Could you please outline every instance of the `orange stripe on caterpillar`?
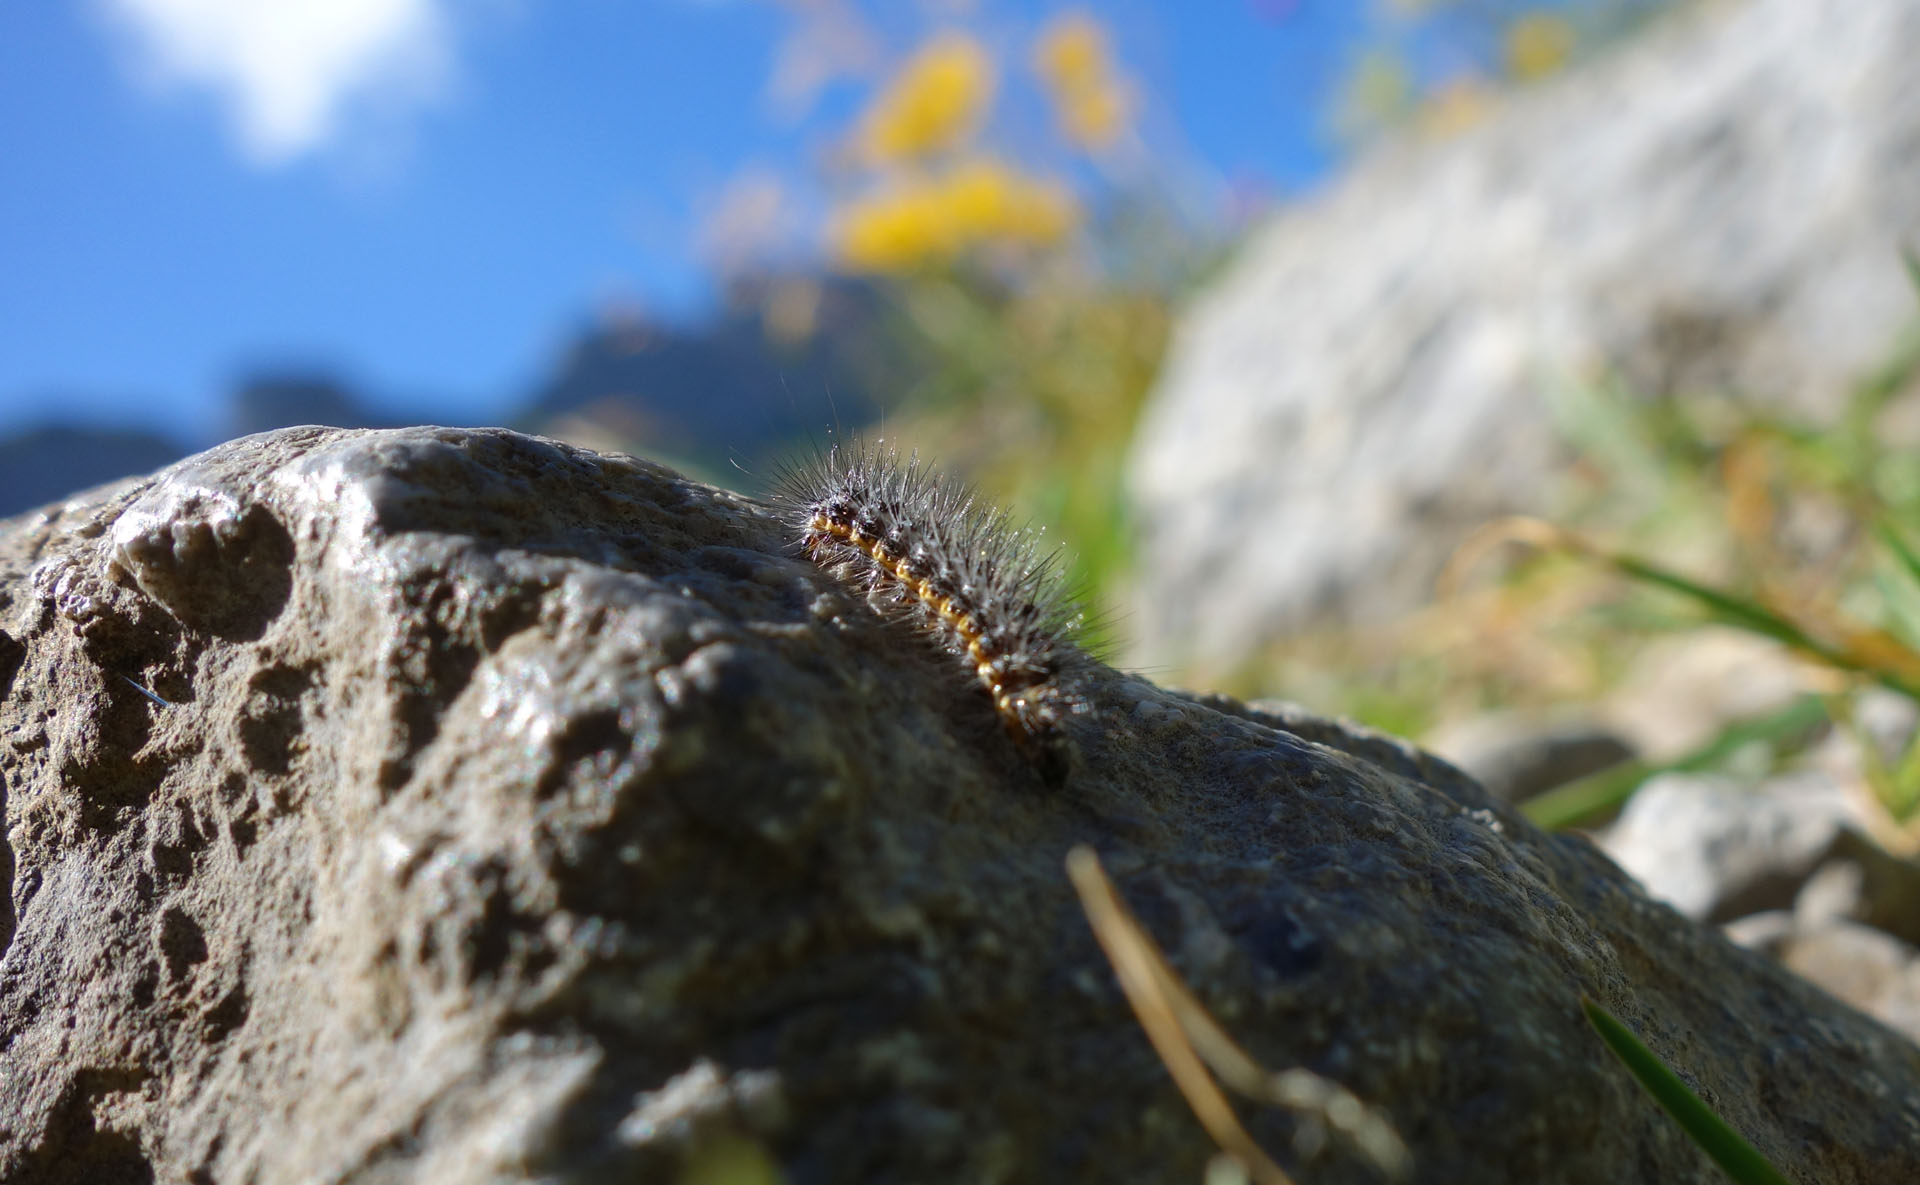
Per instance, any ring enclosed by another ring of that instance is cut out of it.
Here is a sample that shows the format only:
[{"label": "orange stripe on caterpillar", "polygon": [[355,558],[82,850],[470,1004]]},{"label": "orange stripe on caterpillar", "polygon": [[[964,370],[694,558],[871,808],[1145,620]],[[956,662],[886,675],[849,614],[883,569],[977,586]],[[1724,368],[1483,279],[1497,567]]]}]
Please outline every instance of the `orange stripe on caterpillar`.
[{"label": "orange stripe on caterpillar", "polygon": [[834,446],[808,463],[783,470],[776,489],[805,556],[917,624],[959,659],[987,693],[1008,732],[1051,782],[1064,778],[1066,759],[1062,723],[1087,709],[1075,686],[1092,661],[1073,641],[1084,619],[1061,585],[1057,552],[1042,552],[1035,533],[1018,526],[1006,514],[984,506],[970,489],[922,469],[918,459],[878,445]]}]

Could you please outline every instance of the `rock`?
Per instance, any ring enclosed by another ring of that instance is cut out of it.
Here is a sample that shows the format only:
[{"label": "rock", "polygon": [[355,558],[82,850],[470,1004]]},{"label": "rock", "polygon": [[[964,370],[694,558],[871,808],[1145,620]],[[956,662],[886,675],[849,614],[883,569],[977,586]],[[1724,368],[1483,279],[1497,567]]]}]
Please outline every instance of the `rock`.
[{"label": "rock", "polygon": [[1757,911],[1788,907],[1847,826],[1871,826],[1871,816],[1858,794],[1814,772],[1785,774],[1753,784],[1722,775],[1668,773],[1651,778],[1636,792],[1601,839],[1601,846],[1626,872],[1638,878],[1651,895],[1695,919],[1722,923]]},{"label": "rock", "polygon": [[1848,828],[1838,835],[1820,863],[1803,881],[1789,910],[1767,910],[1727,922],[1722,931],[1734,942],[1772,956],[1844,1002],[1920,1041],[1920,950],[1916,950],[1913,937],[1920,928],[1919,867],[1888,852],[1863,835]]},{"label": "rock", "polygon": [[1519,803],[1544,792],[1636,759],[1636,750],[1616,730],[1597,720],[1577,714],[1543,713],[1510,710],[1483,714],[1458,723],[1424,738],[1425,747],[1456,764],[1502,802]]},{"label": "rock", "polygon": [[1582,70],[1521,94],[1484,124],[1456,139],[1390,145],[1314,198],[1279,213],[1185,316],[1142,422],[1128,476],[1144,562],[1132,621],[1141,663],[1228,667],[1265,642],[1324,619],[1363,623],[1393,616],[1429,599],[1434,575],[1470,529],[1499,514],[1550,512],[1566,457],[1554,398],[1613,375],[1646,398],[1720,391],[1795,411],[1831,415],[1854,380],[1879,363],[1916,307],[1899,248],[1920,241],[1920,86],[1920,7],[1907,0],[1754,0],[1701,6]]},{"label": "rock", "polygon": [[1920,1041],[1920,951],[1881,930],[1836,918],[1814,927],[1797,930],[1782,943],[1779,955],[1782,963],[1839,999]]},{"label": "rock", "polygon": [[[1820,869],[1803,889],[1794,909],[1806,920],[1813,918],[1846,918],[1886,932],[1911,945],[1920,945],[1920,862],[1894,855],[1854,828],[1844,828],[1821,860]],[[1822,880],[1819,893],[1811,893],[1815,880]]]},{"label": "rock", "polygon": [[1770,910],[1743,917],[1722,927],[1731,940],[1771,955],[1847,1004],[1920,1041],[1920,954],[1913,937],[1920,927],[1915,890],[1920,887],[1920,869],[1851,829],[1840,832],[1818,867],[1804,879],[1790,910]]},{"label": "rock", "polygon": [[[1798,1182],[1870,1182],[1920,1177],[1920,1048],[1648,898],[1581,837],[1544,835],[1449,766],[1404,744],[1290,710],[1181,696],[1102,667],[1089,672],[1065,786],[1050,789],[955,662],[800,557],[770,509],[645,463],[500,431],[294,429],[235,441],[143,481],[0,524],[0,766],[6,841],[0,872],[0,1175],[5,1181],[671,1181],[679,1170],[826,1181],[1196,1180],[1212,1150],[1134,1022],[1061,871],[1070,846],[1090,843],[1195,993],[1265,1065],[1314,1069],[1381,1109],[1411,1148],[1418,1182],[1709,1182],[1719,1174],[1602,1049],[1578,1008],[1584,992],[1619,1016]],[[1302,1160],[1289,1112],[1246,1106],[1252,1134],[1316,1184],[1376,1180],[1338,1140]]]},{"label": "rock", "polygon": [[1766,910],[1735,919],[1723,925],[1722,931],[1730,940],[1743,947],[1777,958],[1786,943],[1795,934],[1795,919],[1791,910]]},{"label": "rock", "polygon": [[1791,913],[1796,930],[1809,931],[1857,917],[1863,910],[1865,879],[1860,865],[1850,860],[1827,860],[1812,871],[1801,884],[1793,899]]}]

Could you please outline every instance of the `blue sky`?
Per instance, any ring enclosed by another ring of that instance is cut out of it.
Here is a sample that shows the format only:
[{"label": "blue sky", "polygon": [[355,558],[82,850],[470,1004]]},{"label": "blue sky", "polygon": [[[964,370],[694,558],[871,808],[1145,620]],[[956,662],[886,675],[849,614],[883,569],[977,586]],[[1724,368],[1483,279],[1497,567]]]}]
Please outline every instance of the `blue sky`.
[{"label": "blue sky", "polygon": [[[480,423],[506,415],[596,311],[616,303],[687,319],[711,297],[710,251],[701,243],[714,213],[751,175],[805,179],[888,62],[950,18],[1014,45],[1065,6],[1046,3],[855,4],[823,0],[159,0],[35,0],[0,7],[0,432],[51,421],[155,426],[193,445],[211,441],[233,381],[252,367],[315,367],[338,374],[397,416]],[[1251,181],[1284,193],[1311,183],[1329,164],[1321,113],[1360,36],[1355,0],[1132,0],[1089,8],[1112,25],[1121,62],[1138,80],[1149,144],[1209,195]],[[805,104],[778,85],[801,67],[860,57],[848,45],[864,46],[866,72],[824,87]],[[309,13],[309,25],[263,23],[260,12]]]}]

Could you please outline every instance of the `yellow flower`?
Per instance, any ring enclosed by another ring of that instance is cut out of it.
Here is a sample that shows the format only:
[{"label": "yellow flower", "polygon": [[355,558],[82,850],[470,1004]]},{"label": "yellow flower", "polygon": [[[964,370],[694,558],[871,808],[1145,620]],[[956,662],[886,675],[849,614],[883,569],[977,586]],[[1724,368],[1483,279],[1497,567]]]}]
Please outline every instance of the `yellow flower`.
[{"label": "yellow flower", "polygon": [[1521,17],[1510,25],[1505,34],[1505,54],[1509,73],[1515,78],[1525,81],[1535,80],[1556,72],[1565,65],[1572,52],[1575,36],[1572,26],[1562,17],[1546,12],[1534,12]]},{"label": "yellow flower", "polygon": [[1072,229],[1078,214],[1070,196],[1061,185],[1029,176],[996,161],[978,160],[963,164],[938,177],[904,180],[849,204],[836,217],[831,234],[835,254],[844,268],[860,271],[898,272],[952,260],[963,252],[984,246],[1042,247],[1059,241]]},{"label": "yellow flower", "polygon": [[950,254],[957,248],[957,237],[948,224],[933,187],[922,180],[898,184],[853,202],[837,214],[831,232],[834,252],[843,266],[854,271],[895,272],[909,270]]},{"label": "yellow flower", "polygon": [[1036,52],[1036,69],[1055,86],[1068,87],[1092,85],[1102,81],[1111,73],[1104,31],[1099,24],[1085,13],[1068,13],[1054,20],[1040,36]]},{"label": "yellow flower", "polygon": [[926,157],[954,147],[972,134],[990,101],[996,80],[992,63],[978,42],[963,33],[949,32],[935,37],[911,58],[869,108],[861,125],[860,144],[867,157],[878,164]]},{"label": "yellow flower", "polygon": [[1112,142],[1125,127],[1131,106],[1119,90],[1109,89],[1082,95],[1062,114],[1067,131],[1076,141],[1090,148],[1099,147]]},{"label": "yellow flower", "polygon": [[1124,130],[1131,108],[1130,98],[1113,65],[1105,31],[1099,23],[1084,13],[1069,13],[1055,20],[1042,33],[1035,48],[1034,67],[1050,91],[1063,132],[1072,140],[1091,150],[1106,146]]},{"label": "yellow flower", "polygon": [[1481,122],[1492,109],[1492,94],[1486,82],[1466,74],[1442,84],[1427,98],[1419,113],[1420,125],[1429,132],[1442,136],[1451,136],[1465,131]]},{"label": "yellow flower", "polygon": [[1043,245],[1057,241],[1070,229],[1075,217],[1072,200],[1061,186],[1023,175],[995,162],[982,160],[965,164],[949,175],[942,186],[944,203],[948,216],[966,244],[998,241],[1026,245]]}]

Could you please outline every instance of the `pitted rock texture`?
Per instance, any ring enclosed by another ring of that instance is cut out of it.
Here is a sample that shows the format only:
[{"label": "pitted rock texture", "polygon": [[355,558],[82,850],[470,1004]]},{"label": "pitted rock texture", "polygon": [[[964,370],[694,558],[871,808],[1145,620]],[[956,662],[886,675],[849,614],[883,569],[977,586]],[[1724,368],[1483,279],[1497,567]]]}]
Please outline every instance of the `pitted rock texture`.
[{"label": "pitted rock texture", "polygon": [[[799,557],[769,508],[641,462],[500,431],[296,429],[238,440],[164,471],[0,525],[0,757],[6,845],[0,852],[0,1181],[372,1182],[673,1180],[684,1161],[771,1159],[789,1182],[1196,1181],[1211,1150],[1132,1019],[1061,870],[1070,845],[1092,843],[1174,964],[1228,1028],[1270,1067],[1308,1066],[1380,1106],[1412,1148],[1419,1182],[1710,1182],[1718,1175],[1605,1053],[1579,1014],[1583,991],[1620,1016],[1803,1185],[1920,1179],[1920,1049],[1648,898],[1582,839],[1544,836],[1434,757],[1297,711],[1179,695],[1104,668],[1094,674],[1065,787],[1051,790],[1021,756],[977,686],[949,658]],[[1289,1113],[1246,1107],[1255,1136],[1315,1185],[1375,1179],[1338,1143],[1302,1160]]]},{"label": "pitted rock texture", "polygon": [[1228,669],[1267,642],[1321,622],[1363,623],[1392,618],[1429,600],[1435,576],[1469,531],[1500,514],[1549,512],[1564,499],[1565,426],[1583,423],[1593,438],[1593,399],[1713,397],[1748,400],[1830,422],[1860,379],[1883,367],[1917,307],[1900,255],[1920,242],[1920,7],[1911,0],[1743,0],[1692,5],[1639,40],[1549,84],[1524,90],[1485,123],[1457,137],[1390,144],[1313,198],[1280,211],[1183,317],[1156,390],[1145,408],[1128,476],[1144,563],[1131,625],[1139,661]]}]

